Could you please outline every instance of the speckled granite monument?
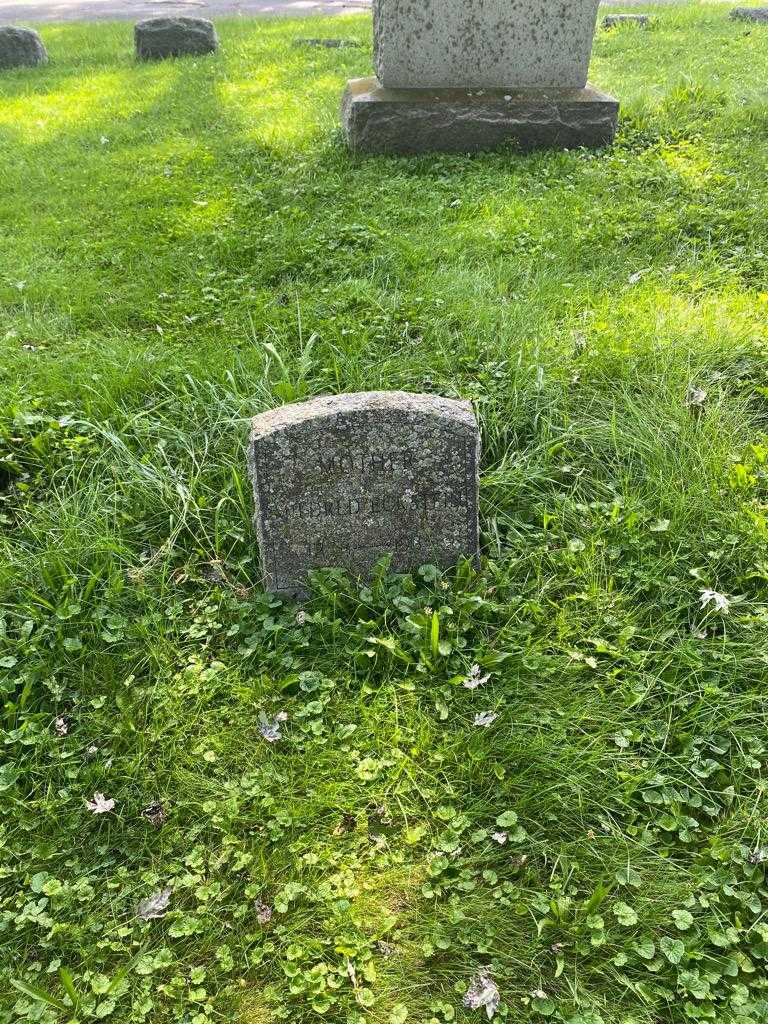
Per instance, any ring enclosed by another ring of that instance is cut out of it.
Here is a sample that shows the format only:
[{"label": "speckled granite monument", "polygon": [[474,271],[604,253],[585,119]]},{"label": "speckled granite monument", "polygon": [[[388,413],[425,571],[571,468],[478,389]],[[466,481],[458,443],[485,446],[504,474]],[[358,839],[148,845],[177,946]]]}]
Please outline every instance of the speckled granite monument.
[{"label": "speckled granite monument", "polygon": [[479,431],[470,403],[435,396],[395,392],[367,392],[319,398],[274,409],[253,418],[249,450],[249,462],[256,507],[255,521],[266,587],[272,591],[302,597],[310,568],[339,567],[364,578],[383,555],[392,554],[391,570],[406,573],[426,563],[448,568],[464,557],[478,559],[478,495]]},{"label": "speckled granite monument", "polygon": [[374,45],[376,77],[349,81],[342,103],[342,119],[351,150],[375,153],[415,153],[433,150],[465,152],[494,148],[511,140],[524,149],[596,147],[611,143],[616,131],[618,101],[586,84],[599,0],[413,0],[374,0]]}]

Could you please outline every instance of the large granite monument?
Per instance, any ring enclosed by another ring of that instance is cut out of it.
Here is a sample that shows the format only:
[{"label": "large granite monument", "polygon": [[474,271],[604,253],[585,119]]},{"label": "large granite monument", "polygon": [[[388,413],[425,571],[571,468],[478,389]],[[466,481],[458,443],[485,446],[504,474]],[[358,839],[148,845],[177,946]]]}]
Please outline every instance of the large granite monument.
[{"label": "large granite monument", "polygon": [[461,152],[491,149],[511,140],[524,149],[604,146],[614,139],[618,112],[618,101],[586,84],[599,0],[374,0],[374,46],[376,77],[349,81],[342,103],[342,119],[351,150],[375,153],[415,153],[433,150]]},{"label": "large granite monument", "polygon": [[256,507],[255,522],[266,586],[268,590],[302,597],[310,568],[339,567],[364,578],[383,555],[392,554],[391,570],[406,573],[426,563],[448,568],[464,557],[478,559],[478,489],[479,431],[470,403],[433,396],[396,392],[366,392],[321,398],[277,408],[254,417],[248,455]]}]

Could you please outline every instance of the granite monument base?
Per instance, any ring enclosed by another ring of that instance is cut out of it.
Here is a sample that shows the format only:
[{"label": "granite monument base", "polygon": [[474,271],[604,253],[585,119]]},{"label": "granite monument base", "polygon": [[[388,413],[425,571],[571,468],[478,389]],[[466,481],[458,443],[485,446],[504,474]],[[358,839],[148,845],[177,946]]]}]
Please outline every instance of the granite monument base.
[{"label": "granite monument base", "polygon": [[504,90],[496,89],[391,89],[383,87],[376,77],[349,80],[342,101],[342,122],[349,148],[354,152],[377,154],[413,154],[432,151],[467,153],[495,149],[510,143],[522,150],[547,149],[599,148],[610,144],[615,137],[619,105],[616,99],[593,88]]}]

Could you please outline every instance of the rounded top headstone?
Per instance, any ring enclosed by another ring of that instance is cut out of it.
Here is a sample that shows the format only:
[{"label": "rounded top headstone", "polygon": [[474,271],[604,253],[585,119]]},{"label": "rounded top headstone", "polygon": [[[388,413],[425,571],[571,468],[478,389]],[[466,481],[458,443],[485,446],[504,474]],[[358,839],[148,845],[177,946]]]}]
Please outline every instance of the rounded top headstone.
[{"label": "rounded top headstone", "polygon": [[31,29],[13,26],[0,26],[0,69],[10,69],[20,67],[33,67],[47,62],[48,58],[46,49],[38,33]]},{"label": "rounded top headstone", "polygon": [[391,554],[393,571],[406,572],[428,563],[448,568],[463,557],[478,558],[478,500],[479,430],[470,402],[404,392],[365,392],[323,397],[270,410],[253,418],[249,454],[256,508],[255,520],[266,586],[271,590],[300,596],[305,590],[307,574],[312,568],[339,567],[364,578],[382,557]]},{"label": "rounded top headstone", "polygon": [[213,24],[209,19],[185,16],[166,16],[146,19],[137,22],[134,27],[134,37],[137,57],[142,60],[152,60],[191,55],[202,55],[214,52],[218,49],[218,38]]}]

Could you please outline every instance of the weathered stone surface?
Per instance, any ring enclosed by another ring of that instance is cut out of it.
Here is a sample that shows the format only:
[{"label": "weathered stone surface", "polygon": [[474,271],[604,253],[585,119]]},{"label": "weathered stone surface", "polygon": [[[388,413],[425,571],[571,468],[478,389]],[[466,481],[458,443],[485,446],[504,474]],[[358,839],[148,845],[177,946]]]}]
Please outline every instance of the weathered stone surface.
[{"label": "weathered stone surface", "polygon": [[373,0],[375,67],[378,79],[386,88],[490,88],[513,89],[548,87],[559,88],[583,88],[586,84],[599,0],[400,0]]},{"label": "weathered stone surface", "polygon": [[449,567],[462,557],[478,558],[478,491],[479,431],[470,403],[433,396],[394,392],[371,392],[319,398],[275,409],[254,417],[248,456],[256,503],[255,522],[267,589],[301,596],[310,568],[339,567],[365,577],[382,556],[392,553],[391,570],[404,573],[426,563]]},{"label": "weathered stone surface", "polygon": [[350,80],[342,101],[342,122],[350,150],[367,153],[411,154],[434,151],[467,153],[494,149],[511,142],[523,150],[543,148],[598,148],[610,144],[615,136],[618,114],[618,101],[591,88],[564,90],[531,90],[509,93],[496,90],[392,90],[383,88],[376,78]]},{"label": "weathered stone surface", "polygon": [[46,63],[48,59],[45,47],[38,33],[31,29],[8,26],[0,26],[0,69],[9,69],[19,67],[31,67]]},{"label": "weathered stone surface", "polygon": [[218,49],[218,39],[213,23],[206,19],[181,16],[148,18],[136,23],[134,27],[136,54],[139,59],[148,60],[189,55],[202,55],[214,52]]},{"label": "weathered stone surface", "polygon": [[361,44],[357,40],[330,38],[299,38],[293,41],[293,47],[344,48],[360,48]]},{"label": "weathered stone surface", "polygon": [[634,25],[643,28],[647,28],[650,22],[650,16],[641,14],[621,14],[619,15],[610,15],[605,17],[602,22],[602,28],[607,30],[624,25]]},{"label": "weathered stone surface", "polygon": [[730,17],[737,20],[760,22],[768,22],[768,7],[757,8],[749,7],[739,7],[731,10]]}]

